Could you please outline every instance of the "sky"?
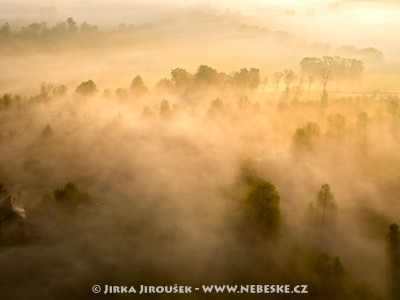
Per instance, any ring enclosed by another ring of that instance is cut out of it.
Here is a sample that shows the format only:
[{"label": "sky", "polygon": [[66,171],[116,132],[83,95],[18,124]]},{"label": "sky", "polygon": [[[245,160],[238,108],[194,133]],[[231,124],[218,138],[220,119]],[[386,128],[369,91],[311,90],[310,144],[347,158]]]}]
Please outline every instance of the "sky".
[{"label": "sky", "polygon": [[117,0],[113,1],[97,0],[80,1],[76,0],[1,0],[0,5],[0,23],[8,22],[15,26],[21,26],[33,21],[44,21],[53,24],[72,16],[79,23],[84,21],[104,27],[114,28],[122,22],[137,25],[150,22],[158,22],[172,15],[184,14],[191,9],[201,10],[220,15],[227,11],[235,13],[241,17],[241,22],[251,25],[265,26],[273,30],[284,30],[296,35],[310,42],[326,42],[337,45],[353,44],[362,48],[371,46],[382,50],[386,57],[395,58],[399,50],[397,44],[398,36],[396,32],[400,25],[400,1],[388,0],[301,0],[246,0],[214,1],[192,0],[187,1],[179,0],[168,1],[154,0],[141,0],[135,1]]}]

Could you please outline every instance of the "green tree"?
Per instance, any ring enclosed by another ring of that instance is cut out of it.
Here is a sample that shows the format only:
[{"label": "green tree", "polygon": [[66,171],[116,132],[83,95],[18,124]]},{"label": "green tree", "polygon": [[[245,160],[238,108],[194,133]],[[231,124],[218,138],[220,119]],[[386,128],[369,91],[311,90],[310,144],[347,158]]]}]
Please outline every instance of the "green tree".
[{"label": "green tree", "polygon": [[280,196],[274,185],[266,181],[260,179],[252,182],[249,187],[245,199],[246,214],[252,224],[253,223],[259,229],[262,234],[273,237],[278,235],[280,228]]},{"label": "green tree", "polygon": [[68,29],[70,33],[74,33],[78,32],[79,28],[77,25],[78,24],[74,21],[72,17],[70,17],[67,19]]},{"label": "green tree", "polygon": [[261,178],[259,168],[256,160],[252,158],[245,158],[240,165],[239,176],[239,183],[243,183],[248,186],[249,186],[257,181],[261,180]]},{"label": "green tree", "polygon": [[261,81],[260,74],[260,70],[256,68],[250,68],[248,76],[248,88],[253,90],[258,88],[259,85]]},{"label": "green tree", "polygon": [[12,105],[13,99],[12,95],[9,93],[7,93],[3,95],[4,96],[0,98],[0,106],[2,106],[6,108]]},{"label": "green tree", "polygon": [[307,152],[313,151],[314,147],[314,144],[316,140],[320,135],[321,131],[320,126],[316,123],[312,122],[308,122],[302,127],[297,129],[294,134],[292,139],[293,145],[295,152],[301,154]]},{"label": "green tree", "polygon": [[77,87],[75,90],[76,92],[77,93],[81,95],[92,95],[96,93],[97,92],[97,88],[95,83],[91,80],[87,80],[89,81],[83,82],[79,85]]},{"label": "green tree", "polygon": [[347,126],[347,117],[341,114],[331,114],[327,116],[328,124],[328,129],[331,134],[334,133],[337,138],[341,136],[345,131]]},{"label": "green tree", "polygon": [[328,221],[332,221],[330,217],[331,214],[336,211],[337,207],[334,195],[331,191],[329,184],[323,184],[318,192],[317,196],[316,205],[317,220],[320,219],[320,245],[323,246],[324,241],[325,237],[324,237]]},{"label": "green tree", "polygon": [[89,34],[90,33],[95,33],[99,31],[98,26],[89,24],[85,21],[80,24],[80,31],[83,33]]},{"label": "green tree", "polygon": [[236,71],[233,75],[233,81],[236,86],[240,88],[243,88],[252,90],[257,89],[261,81],[260,72],[260,70],[256,68],[250,68],[250,70],[247,69],[247,68],[243,68],[238,71]]},{"label": "green tree", "polygon": [[[7,196],[7,191],[3,184],[1,182],[0,185],[0,197],[4,197]],[[0,200],[2,200],[1,198]]]},{"label": "green tree", "polygon": [[155,88],[156,90],[161,91],[170,91],[171,87],[172,89],[172,84],[171,80],[170,80],[166,78],[162,78],[156,83]]},{"label": "green tree", "polygon": [[194,80],[196,84],[203,85],[209,85],[216,84],[218,79],[218,71],[209,66],[205,65],[200,65],[197,70],[197,71],[194,76]]},{"label": "green tree", "polygon": [[90,201],[90,196],[86,193],[81,192],[75,184],[71,182],[68,182],[64,187],[56,189],[53,192],[54,199],[59,203],[69,205],[73,205],[88,204]]},{"label": "green tree", "polygon": [[300,62],[300,70],[301,74],[306,75],[304,76],[319,77],[320,75],[322,70],[325,66],[324,62],[319,58],[313,57],[304,57]]},{"label": "green tree", "polygon": [[141,114],[141,119],[144,120],[152,120],[154,117],[154,113],[150,108],[149,106],[144,106]]},{"label": "green tree", "polygon": [[159,114],[160,118],[161,119],[167,120],[171,119],[172,115],[171,109],[170,108],[169,101],[165,99],[164,99],[161,101]]},{"label": "green tree", "polygon": [[315,201],[308,204],[307,215],[307,221],[309,228],[310,232],[311,242],[315,244],[316,247],[321,248],[325,248],[327,240],[326,237],[326,232],[330,231],[331,234],[334,229],[335,221],[335,215],[337,208],[334,195],[331,191],[329,184],[323,184],[317,194],[317,197]]},{"label": "green tree", "polygon": [[42,133],[42,137],[47,138],[52,137],[54,135],[54,131],[53,130],[49,124],[47,124]]},{"label": "green tree", "polygon": [[0,36],[7,37],[11,36],[12,33],[11,28],[9,24],[10,23],[5,23],[0,29]]},{"label": "green tree", "polygon": [[347,59],[346,64],[346,66],[344,72],[345,76],[346,76],[351,79],[360,78],[363,73],[365,69],[364,66],[363,61],[356,59]]},{"label": "green tree", "polygon": [[171,71],[171,75],[172,81],[173,86],[179,90],[181,90],[185,88],[191,83],[192,79],[192,75],[184,69],[180,68],[176,68]]},{"label": "green tree", "polygon": [[60,85],[53,87],[52,91],[54,96],[59,97],[61,97],[65,95],[67,91],[67,87],[64,85]]},{"label": "green tree", "polygon": [[317,201],[316,203],[318,208],[320,209],[322,213],[321,225],[322,229],[325,226],[326,218],[327,211],[332,210],[336,208],[336,204],[334,202],[334,194],[331,192],[329,184],[323,184],[318,192]]},{"label": "green tree", "polygon": [[316,78],[319,77],[321,78],[323,86],[323,92],[322,97],[327,100],[327,95],[326,86],[329,80],[336,77],[336,90],[338,91],[339,87],[339,83],[340,79],[344,78],[351,79],[359,78],[362,74],[364,70],[364,66],[362,60],[344,58],[337,56],[333,57],[329,56],[323,56],[323,58],[309,57],[303,58],[300,62],[300,70],[303,75],[311,76]]},{"label": "green tree", "polygon": [[316,255],[312,256],[310,260],[310,265],[311,269],[316,275],[313,285],[315,288],[315,292],[317,299],[355,299],[353,298],[347,298],[349,291],[347,290],[347,286],[349,283],[349,273],[341,261],[339,257],[333,257],[329,255],[325,252],[321,252]]},{"label": "green tree", "polygon": [[219,98],[215,98],[217,99],[212,100],[210,104],[210,106],[207,113],[208,113],[209,116],[218,116],[222,114],[224,110],[224,105],[223,101]]},{"label": "green tree", "polygon": [[387,256],[388,264],[387,262],[388,270],[388,299],[391,300],[400,299],[400,233],[398,224],[394,223],[389,226],[389,231],[386,236],[386,246]]},{"label": "green tree", "polygon": [[148,90],[143,80],[140,75],[136,75],[138,76],[134,77],[131,83],[130,88],[131,92],[135,97],[139,97],[145,94]]}]

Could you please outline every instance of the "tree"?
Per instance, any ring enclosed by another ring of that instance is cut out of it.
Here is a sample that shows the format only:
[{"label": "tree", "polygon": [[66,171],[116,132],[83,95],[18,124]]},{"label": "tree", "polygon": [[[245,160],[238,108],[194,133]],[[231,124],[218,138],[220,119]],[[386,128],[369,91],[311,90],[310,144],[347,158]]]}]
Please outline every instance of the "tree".
[{"label": "tree", "polygon": [[336,205],[334,201],[334,195],[331,191],[329,184],[323,184],[317,195],[316,208],[320,215],[321,220],[320,241],[320,245],[323,241],[324,237],[324,232],[327,220],[327,214],[336,210]]},{"label": "tree", "polygon": [[130,88],[131,92],[135,97],[139,97],[146,93],[148,90],[148,89],[144,83],[144,82],[140,75],[136,75],[138,76],[134,77],[131,83]]},{"label": "tree", "polygon": [[218,71],[209,66],[205,65],[200,65],[197,70],[197,71],[194,76],[194,80],[196,84],[203,85],[209,85],[216,84],[218,79]]},{"label": "tree", "polygon": [[283,73],[281,72],[274,72],[273,77],[272,75],[272,80],[275,85],[275,91],[277,91],[279,86],[279,84],[283,76]]},{"label": "tree", "polygon": [[324,228],[327,209],[331,209],[335,208],[334,198],[334,194],[332,193],[331,192],[329,184],[323,184],[320,189],[318,193],[317,202],[317,207],[323,208],[322,209],[322,219],[321,224]]},{"label": "tree", "polygon": [[79,27],[78,27],[76,22],[74,21],[72,17],[70,17],[67,19],[68,29],[70,33],[76,33],[79,29]]},{"label": "tree", "polygon": [[292,83],[295,79],[295,73],[291,70],[284,70],[284,72],[283,76],[286,87],[286,93],[289,93],[290,89],[291,82]]},{"label": "tree", "polygon": [[305,81],[303,76],[299,76],[297,77],[296,77],[294,89],[295,93],[295,97],[296,97],[302,93],[303,91],[303,86]]},{"label": "tree", "polygon": [[323,91],[321,97],[321,106],[326,107],[328,104],[328,94],[326,88],[328,82],[331,78],[331,72],[329,68],[325,68],[321,70],[321,78],[323,86]]},{"label": "tree", "polygon": [[46,23],[44,22],[39,23],[35,22],[30,24],[26,27],[22,27],[21,30],[21,35],[29,39],[36,38],[40,37],[41,33],[45,30],[46,30]]},{"label": "tree", "polygon": [[154,118],[154,114],[152,110],[151,110],[149,106],[144,106],[143,109],[141,116],[141,119],[144,120],[152,120]]},{"label": "tree", "polygon": [[321,132],[321,128],[320,127],[317,123],[308,121],[310,122],[307,122],[304,127],[305,131],[309,136],[314,137],[319,137]]},{"label": "tree", "polygon": [[75,89],[76,93],[83,95],[93,95],[97,90],[96,84],[91,80],[87,80],[89,81],[83,82]]},{"label": "tree", "polygon": [[333,131],[337,138],[338,137],[346,130],[347,122],[347,120],[345,116],[341,114],[331,114],[327,116],[328,124],[328,130],[332,133]]},{"label": "tree", "polygon": [[279,206],[280,202],[280,196],[274,185],[266,181],[259,179],[250,184],[245,200],[246,212],[249,219],[259,229],[261,233],[271,237],[275,236],[279,233],[280,225],[280,210]]},{"label": "tree", "polygon": [[90,202],[90,198],[89,194],[81,192],[76,185],[72,182],[68,182],[64,187],[60,188],[54,190],[53,193],[54,198],[58,203],[66,205],[72,205],[74,206],[82,204],[87,204]]},{"label": "tree", "polygon": [[54,84],[52,83],[42,82],[40,85],[40,90],[39,97],[44,101],[48,100],[49,99],[49,95],[52,90],[53,90],[54,86]]},{"label": "tree", "polygon": [[311,144],[308,136],[303,128],[298,128],[295,132],[292,139],[293,139],[293,143],[295,150],[296,153],[301,153],[305,151],[305,150],[309,150],[311,148]]},{"label": "tree", "polygon": [[360,112],[357,116],[357,123],[358,127],[362,130],[363,134],[363,137],[365,140],[366,136],[366,132],[367,126],[370,121],[370,118],[369,118],[367,113],[363,112]]},{"label": "tree", "polygon": [[245,158],[247,159],[243,160],[240,166],[240,169],[238,178],[240,183],[243,183],[249,186],[258,181],[261,180],[259,168],[256,160],[252,158]]},{"label": "tree", "polygon": [[316,274],[313,284],[315,288],[315,294],[322,296],[316,299],[357,299],[348,295],[349,291],[349,286],[345,286],[349,284],[349,273],[341,261],[339,257],[334,257],[330,256],[327,252],[320,252],[311,256],[310,263],[311,270]]},{"label": "tree", "polygon": [[389,231],[386,236],[386,247],[388,264],[388,299],[391,300],[400,299],[400,233],[398,224],[394,223],[389,226]]},{"label": "tree", "polygon": [[171,119],[171,111],[169,103],[169,101],[165,99],[163,99],[160,105],[160,112],[159,110],[160,119],[168,120]]},{"label": "tree", "polygon": [[209,114],[207,115],[214,117],[212,116],[217,116],[221,115],[224,110],[224,105],[223,101],[219,98],[215,98],[217,99],[212,100],[210,104],[210,106],[207,113]]},{"label": "tree", "polygon": [[10,36],[12,32],[9,23],[5,23],[0,29],[0,36],[2,36],[6,37]]},{"label": "tree", "polygon": [[363,61],[356,59],[350,59],[352,60],[347,59],[346,63],[346,67],[344,72],[345,76],[346,76],[352,79],[361,77],[361,76],[363,73],[365,68],[364,67]]},{"label": "tree", "polygon": [[264,91],[266,87],[267,87],[269,82],[267,77],[264,77],[261,82],[262,84],[262,90]]},{"label": "tree", "polygon": [[249,89],[257,89],[261,81],[260,74],[260,70],[256,68],[250,68],[248,75],[248,80],[247,84]]},{"label": "tree", "polygon": [[54,34],[59,35],[63,35],[67,33],[68,27],[68,23],[64,21],[60,22],[58,22],[51,30]]},{"label": "tree", "polygon": [[297,129],[294,134],[293,137],[293,146],[296,154],[297,153],[301,153],[313,151],[313,145],[315,141],[315,139],[319,137],[321,131],[320,126],[316,123],[312,122],[308,122],[302,127]]},{"label": "tree", "polygon": [[308,78],[308,89],[309,93],[311,90],[311,86],[314,81],[314,77],[311,75],[309,75]]},{"label": "tree", "polygon": [[53,130],[49,124],[47,124],[42,133],[42,137],[47,138],[52,137],[54,135],[54,131]]},{"label": "tree", "polygon": [[64,85],[60,85],[53,87],[52,91],[54,96],[59,97],[63,97],[61,96],[65,95],[66,91],[67,91],[67,87]]},{"label": "tree", "polygon": [[[1,182],[0,185],[0,197],[4,197],[7,196],[7,191],[3,184]],[[0,200],[2,200],[1,198]]]},{"label": "tree", "polygon": [[300,69],[302,74],[315,77],[322,76],[322,82],[324,87],[323,92],[323,96],[327,97],[326,87],[327,81],[332,78],[336,78],[336,89],[338,92],[339,86],[339,82],[341,78],[353,79],[358,78],[361,76],[364,70],[363,62],[361,60],[344,58],[337,56],[333,57],[329,56],[323,56],[323,58],[310,57],[306,57],[301,60],[300,65]]},{"label": "tree", "polygon": [[336,91],[340,90],[339,89],[339,82],[341,78],[353,79],[361,76],[364,70],[363,62],[361,60],[344,58],[337,56],[333,57],[325,56],[323,58],[326,65],[331,71],[332,77],[336,78]]},{"label": "tree", "polygon": [[234,84],[240,88],[244,88],[252,90],[257,89],[261,81],[260,74],[260,70],[256,68],[250,68],[250,70],[247,69],[247,68],[243,68],[233,74],[233,80]]},{"label": "tree", "polygon": [[155,88],[156,90],[161,91],[168,91],[172,88],[172,84],[171,80],[170,80],[166,78],[162,78],[156,83]]},{"label": "tree", "polygon": [[322,69],[325,67],[324,63],[320,58],[312,57],[304,57],[300,62],[300,73],[307,76],[316,77],[320,74]]},{"label": "tree", "polygon": [[80,29],[81,33],[94,33],[99,31],[98,27],[95,25],[88,24],[88,23],[84,21],[80,25]]},{"label": "tree", "polygon": [[192,79],[192,75],[189,73],[184,69],[180,68],[176,68],[171,71],[172,83],[174,87],[180,90],[186,88],[190,83]]},{"label": "tree", "polygon": [[344,58],[343,58],[336,56],[333,60],[333,64],[331,68],[333,76],[336,76],[336,92],[340,91],[339,90],[339,80],[344,76],[345,76],[347,64],[347,60]]},{"label": "tree", "polygon": [[323,86],[323,92],[326,93],[326,87],[328,82],[331,78],[331,70],[328,68],[326,67],[322,69],[320,74]]},{"label": "tree", "polygon": [[393,120],[398,113],[399,109],[399,104],[398,99],[394,98],[395,99],[389,99],[389,100],[387,104],[387,110],[388,112],[392,117]]},{"label": "tree", "polygon": [[328,230],[333,230],[335,215],[337,208],[334,195],[331,191],[329,184],[323,184],[317,194],[316,200],[309,203],[307,211],[307,220],[309,227],[311,230],[311,235],[313,238],[313,242],[317,242],[316,246],[320,248],[325,246],[326,241],[325,232]]},{"label": "tree", "polygon": [[3,95],[4,96],[0,98],[0,106],[4,106],[6,108],[10,106],[13,102],[13,98],[11,94],[9,93],[7,93]]},{"label": "tree", "polygon": [[180,105],[175,103],[175,104],[172,105],[172,109],[171,112],[173,117],[176,117],[180,115],[180,111],[181,111]]}]

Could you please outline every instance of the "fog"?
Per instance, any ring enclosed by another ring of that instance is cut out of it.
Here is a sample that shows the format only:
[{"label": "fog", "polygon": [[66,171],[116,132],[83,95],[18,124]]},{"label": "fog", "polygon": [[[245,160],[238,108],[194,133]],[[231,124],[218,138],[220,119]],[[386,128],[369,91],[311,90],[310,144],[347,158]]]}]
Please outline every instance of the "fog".
[{"label": "fog", "polygon": [[[390,236],[400,239],[393,223],[399,223],[399,102],[399,39],[396,33],[400,6],[394,1],[239,1],[134,1],[32,1],[2,1],[0,7],[0,201],[11,195],[25,206],[24,238],[15,242],[15,231],[7,229],[15,216],[6,216],[0,206],[0,258],[2,269],[0,299],[88,299],[102,297],[92,293],[92,285],[190,285],[199,287],[204,284],[309,284],[309,295],[261,295],[277,299],[397,299],[400,269],[397,263],[400,254]],[[206,296],[198,292],[180,297],[198,299],[231,296],[212,294]],[[169,295],[157,294],[149,298],[163,298]],[[119,299],[125,295],[104,295]],[[6,235],[14,241],[7,244]]]}]

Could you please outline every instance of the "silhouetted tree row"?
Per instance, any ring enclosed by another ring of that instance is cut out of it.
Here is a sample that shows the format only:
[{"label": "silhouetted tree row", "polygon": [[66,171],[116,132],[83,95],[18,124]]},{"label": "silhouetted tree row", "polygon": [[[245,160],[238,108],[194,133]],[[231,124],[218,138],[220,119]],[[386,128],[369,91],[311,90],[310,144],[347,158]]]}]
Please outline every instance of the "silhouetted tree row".
[{"label": "silhouetted tree row", "polygon": [[332,57],[328,56],[323,56],[322,58],[312,57],[306,57],[301,60],[300,65],[300,71],[303,75],[310,76],[314,78],[321,78],[323,85],[324,89],[322,90],[326,91],[326,86],[329,80],[336,79],[336,89],[338,92],[340,80],[345,79],[355,79],[360,78],[364,71],[364,65],[362,61],[354,58],[352,59],[339,57],[339,56]]},{"label": "silhouetted tree row", "polygon": [[2,25],[0,29],[0,38],[11,38],[32,39],[36,39],[41,40],[49,38],[62,37],[69,35],[77,34],[96,33],[100,31],[96,25],[91,25],[86,22],[82,22],[79,26],[74,20],[71,16],[64,21],[59,22],[55,25],[49,28],[47,22],[35,22],[28,25],[15,30],[12,29],[9,23]]},{"label": "silhouetted tree row", "polygon": [[260,86],[261,82],[260,70],[256,68],[249,68],[251,69],[243,68],[229,74],[223,72],[219,72],[215,69],[206,65],[200,65],[194,74],[189,73],[186,69],[178,68],[171,70],[171,79],[165,78],[161,79],[156,85],[156,89],[161,90],[175,91],[176,92],[183,93],[190,88],[208,88],[222,86],[230,86],[238,89],[251,90],[255,90]]}]

